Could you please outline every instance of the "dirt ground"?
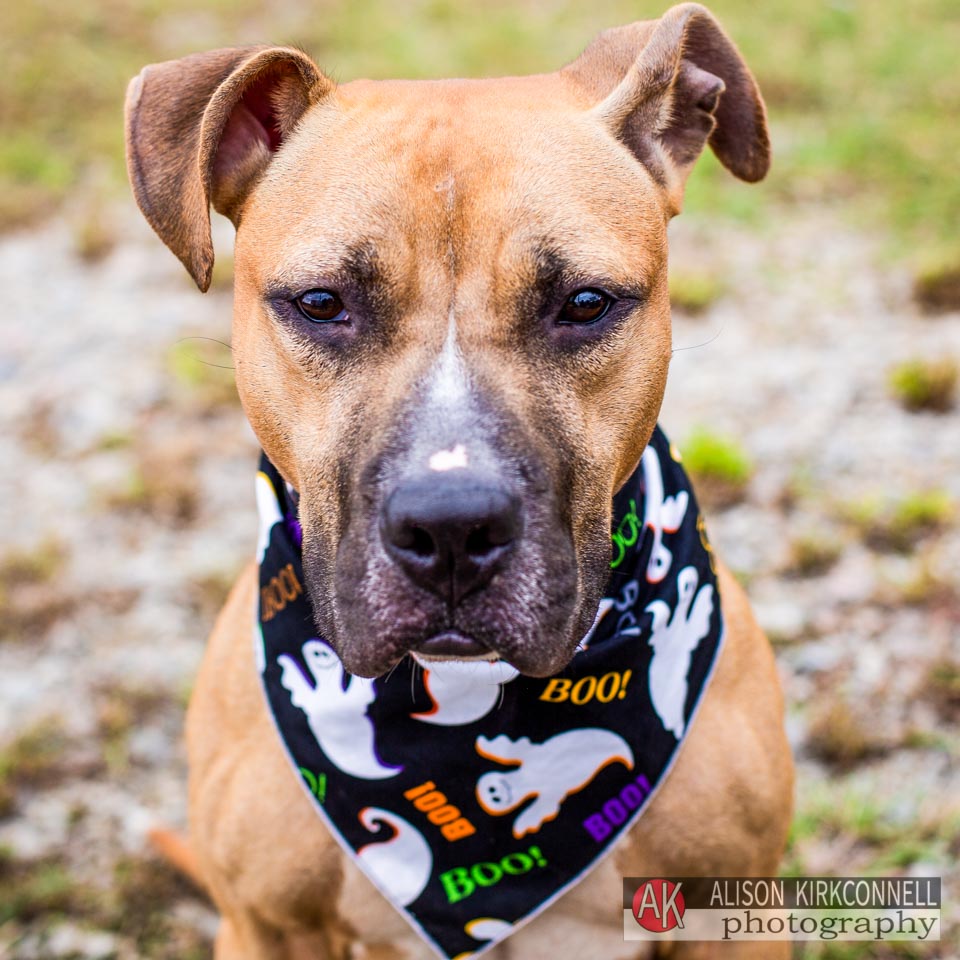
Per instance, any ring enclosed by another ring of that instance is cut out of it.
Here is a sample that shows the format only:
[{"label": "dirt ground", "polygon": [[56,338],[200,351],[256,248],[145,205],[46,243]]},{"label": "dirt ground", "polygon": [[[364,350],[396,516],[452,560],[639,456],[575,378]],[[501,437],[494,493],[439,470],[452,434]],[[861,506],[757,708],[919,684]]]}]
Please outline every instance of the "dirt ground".
[{"label": "dirt ground", "polygon": [[[186,805],[182,716],[208,628],[232,578],[254,549],[254,443],[229,379],[229,327],[229,231],[218,225],[222,267],[215,291],[204,298],[128,206],[116,211],[116,244],[98,262],[83,261],[63,220],[0,239],[0,418],[0,528],[0,958],[206,957],[216,918],[202,897],[149,855],[144,833],[154,821],[182,825]],[[750,461],[749,478],[733,481],[702,463],[710,535],[728,564],[744,582],[775,647],[789,706],[788,725],[798,764],[797,815],[785,870],[810,874],[902,873],[945,877],[944,939],[938,944],[797,951],[797,956],[959,957],[960,702],[960,411],[907,410],[889,388],[890,370],[908,358],[960,357],[960,312],[926,315],[912,302],[910,278],[881,259],[874,239],[824,204],[794,210],[787,228],[775,216],[763,227],[680,219],[673,226],[673,270],[715,278],[713,293],[698,312],[676,309],[675,356],[661,423],[682,448],[698,431],[729,439]]]}]

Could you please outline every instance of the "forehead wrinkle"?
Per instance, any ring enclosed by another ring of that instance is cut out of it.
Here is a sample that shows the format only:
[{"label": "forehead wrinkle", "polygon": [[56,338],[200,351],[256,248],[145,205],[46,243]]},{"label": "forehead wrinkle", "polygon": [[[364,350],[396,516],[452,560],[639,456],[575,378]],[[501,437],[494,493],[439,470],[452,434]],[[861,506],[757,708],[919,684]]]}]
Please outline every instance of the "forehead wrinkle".
[{"label": "forehead wrinkle", "polygon": [[531,285],[535,288],[554,288],[592,282],[639,283],[645,285],[647,281],[646,271],[638,268],[632,257],[629,262],[608,256],[591,247],[589,257],[583,257],[578,250],[570,255],[562,246],[544,238],[535,242],[529,258],[531,265]]},{"label": "forehead wrinkle", "polygon": [[655,276],[663,259],[662,252],[646,244],[639,244],[618,237],[598,222],[596,230],[535,232],[522,228],[508,233],[501,244],[497,264],[504,275],[514,277],[526,287],[537,289],[582,283],[610,282],[625,286],[648,285]]},{"label": "forehead wrinkle", "polygon": [[289,252],[271,269],[265,285],[282,289],[289,286],[296,286],[305,282],[349,282],[357,286],[388,286],[390,278],[384,269],[384,259],[378,254],[376,242],[370,238],[351,242],[330,239],[321,244],[305,247]]}]

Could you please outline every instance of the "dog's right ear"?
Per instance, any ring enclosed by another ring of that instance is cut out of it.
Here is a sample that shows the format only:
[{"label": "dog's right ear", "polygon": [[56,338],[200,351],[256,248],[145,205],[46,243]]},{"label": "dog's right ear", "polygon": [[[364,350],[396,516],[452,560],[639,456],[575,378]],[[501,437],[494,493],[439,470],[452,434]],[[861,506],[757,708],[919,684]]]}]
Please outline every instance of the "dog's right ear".
[{"label": "dog's right ear", "polygon": [[591,112],[642,162],[665,188],[672,213],[680,212],[684,184],[696,158],[708,142],[720,162],[738,178],[752,183],[763,178],[769,169],[771,154],[765,107],[756,83],[741,54],[711,13],[699,3],[675,5],[656,21],[643,21],[604,32],[562,73],[596,102]]},{"label": "dog's right ear", "polygon": [[203,292],[209,287],[214,258],[210,225],[209,204],[237,223],[244,199],[307,108],[329,95],[335,86],[303,52],[292,48],[256,46],[216,50],[149,66],[128,84],[125,113],[128,173],[138,205],[160,238],[180,259]]}]

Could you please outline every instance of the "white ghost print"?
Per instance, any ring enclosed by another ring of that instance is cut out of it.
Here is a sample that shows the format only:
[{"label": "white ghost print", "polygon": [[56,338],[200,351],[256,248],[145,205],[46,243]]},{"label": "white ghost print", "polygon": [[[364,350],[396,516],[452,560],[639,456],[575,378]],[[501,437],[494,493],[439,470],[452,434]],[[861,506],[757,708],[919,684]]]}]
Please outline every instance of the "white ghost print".
[{"label": "white ghost print", "polygon": [[281,522],[283,518],[280,510],[277,496],[273,486],[267,475],[261,471],[256,474],[255,489],[258,518],[258,530],[257,553],[258,562],[262,563],[270,540],[270,535],[275,524]]},{"label": "white ghost print", "polygon": [[[499,919],[483,917],[469,921],[464,926],[465,932],[473,939],[486,943],[503,940],[515,930],[513,924]],[[467,960],[476,956],[475,951],[468,951],[457,955],[453,960]]]},{"label": "white ghost print", "polygon": [[632,769],[634,762],[633,753],[626,741],[616,733],[600,728],[582,728],[561,733],[540,744],[534,744],[527,738],[512,740],[504,734],[491,739],[480,736],[476,742],[476,750],[482,756],[507,764],[520,764],[512,770],[484,773],[477,781],[476,796],[482,808],[489,814],[502,815],[517,808],[532,796],[535,801],[517,816],[513,826],[513,834],[518,839],[539,829],[544,822],[555,818],[565,797],[582,789],[609,763],[619,762]]},{"label": "white ghost print", "polygon": [[699,577],[696,567],[688,566],[681,570],[677,577],[678,601],[672,616],[669,605],[660,599],[651,603],[645,609],[654,617],[648,642],[654,651],[649,670],[649,688],[652,703],[665,728],[681,739],[685,727],[684,714],[688,686],[687,679],[692,653],[708,633],[713,609],[713,586],[707,583],[697,592]]},{"label": "white ghost print", "polygon": [[672,553],[663,543],[663,532],[675,533],[682,524],[689,502],[689,492],[682,490],[672,497],[665,498],[662,470],[658,454],[652,447],[646,447],[641,462],[643,471],[645,491],[644,504],[644,525],[651,528],[653,535],[653,545],[646,573],[647,580],[651,583],[660,583],[669,571],[672,561]]},{"label": "white ghost print", "polygon": [[417,657],[417,661],[424,669],[424,685],[433,702],[433,708],[429,711],[413,714],[413,718],[428,723],[446,726],[462,725],[478,720],[487,714],[500,699],[503,685],[513,680],[518,674],[517,669],[502,661],[422,661]]},{"label": "white ghost print", "polygon": [[389,840],[375,841],[360,848],[356,855],[359,862],[380,888],[394,900],[405,907],[418,898],[429,880],[433,864],[432,852],[422,834],[407,821],[394,813],[373,806],[362,809],[358,816],[363,826],[372,832],[382,823],[391,827],[395,833]]},{"label": "white ghost print", "polygon": [[382,779],[394,776],[403,769],[381,764],[375,749],[373,723],[367,715],[367,708],[376,697],[373,680],[351,676],[345,690],[343,686],[343,667],[332,648],[322,640],[312,639],[303,644],[302,653],[315,684],[311,686],[294,660],[286,655],[278,656],[278,662],[282,668],[281,684],[291,693],[291,701],[307,715],[310,728],[318,744],[330,761],[346,774],[365,779]]}]

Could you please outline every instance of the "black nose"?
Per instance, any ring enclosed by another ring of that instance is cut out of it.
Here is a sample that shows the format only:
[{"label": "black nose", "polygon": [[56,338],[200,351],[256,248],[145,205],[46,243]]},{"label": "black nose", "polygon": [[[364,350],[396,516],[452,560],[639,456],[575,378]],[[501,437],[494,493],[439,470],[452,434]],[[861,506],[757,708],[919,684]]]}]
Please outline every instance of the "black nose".
[{"label": "black nose", "polygon": [[469,477],[456,470],[401,482],[388,497],[382,509],[380,521],[381,537],[388,553],[413,581],[455,606],[467,594],[484,586],[504,563],[523,529],[520,500],[496,482]]}]

